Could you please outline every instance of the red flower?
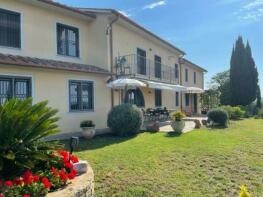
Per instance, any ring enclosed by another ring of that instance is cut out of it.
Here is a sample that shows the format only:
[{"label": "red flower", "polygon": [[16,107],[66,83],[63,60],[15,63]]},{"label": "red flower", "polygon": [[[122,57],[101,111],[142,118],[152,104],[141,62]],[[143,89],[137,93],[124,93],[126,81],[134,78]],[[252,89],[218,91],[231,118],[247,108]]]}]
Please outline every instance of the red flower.
[{"label": "red flower", "polygon": [[70,179],[74,179],[76,177],[77,171],[74,169],[73,168],[69,174],[68,175],[69,180]]},{"label": "red flower", "polygon": [[23,197],[30,197],[30,195],[26,194],[24,194]]},{"label": "red flower", "polygon": [[14,184],[17,185],[22,185],[23,183],[23,179],[21,178],[17,178],[14,180]]},{"label": "red flower", "polygon": [[25,184],[29,185],[30,184],[34,181],[34,177],[31,171],[29,170],[28,170],[24,173],[23,177]]},{"label": "red flower", "polygon": [[53,167],[51,167],[51,171],[52,173],[55,177],[59,177],[59,172]]},{"label": "red flower", "polygon": [[64,150],[60,150],[59,152],[58,150],[58,154],[63,157],[63,162],[65,163],[69,161],[69,152]]},{"label": "red flower", "polygon": [[12,181],[9,180],[5,182],[6,187],[11,187],[13,185]]},{"label": "red flower", "polygon": [[41,181],[46,189],[50,189],[51,185],[51,183],[50,183],[48,178],[44,177],[41,179]]},{"label": "red flower", "polygon": [[65,163],[65,167],[69,169],[72,169],[73,168],[73,164],[71,163]]},{"label": "red flower", "polygon": [[0,193],[0,197],[5,197],[4,194]]},{"label": "red flower", "polygon": [[33,181],[35,182],[39,181],[39,176],[35,175],[37,176],[33,176]]},{"label": "red flower", "polygon": [[59,175],[61,180],[63,181],[67,181],[68,179],[67,175],[64,169],[62,169],[61,171],[60,169]]},{"label": "red flower", "polygon": [[71,154],[70,159],[73,163],[78,163],[79,161],[77,157],[78,156],[72,155]]}]

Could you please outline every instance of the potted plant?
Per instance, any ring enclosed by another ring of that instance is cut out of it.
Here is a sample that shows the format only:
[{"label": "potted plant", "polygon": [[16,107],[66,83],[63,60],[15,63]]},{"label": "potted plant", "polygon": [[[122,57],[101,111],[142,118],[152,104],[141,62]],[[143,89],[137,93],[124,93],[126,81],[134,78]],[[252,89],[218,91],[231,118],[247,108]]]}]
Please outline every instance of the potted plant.
[{"label": "potted plant", "polygon": [[80,124],[80,128],[82,128],[82,136],[85,138],[90,139],[94,137],[95,135],[95,125],[92,120],[84,120],[86,121],[82,121]]},{"label": "potted plant", "polygon": [[171,124],[172,127],[175,132],[182,133],[183,130],[185,126],[185,123],[183,119],[185,116],[185,114],[184,113],[180,111],[175,111],[177,112],[172,113],[171,118],[172,119]]}]

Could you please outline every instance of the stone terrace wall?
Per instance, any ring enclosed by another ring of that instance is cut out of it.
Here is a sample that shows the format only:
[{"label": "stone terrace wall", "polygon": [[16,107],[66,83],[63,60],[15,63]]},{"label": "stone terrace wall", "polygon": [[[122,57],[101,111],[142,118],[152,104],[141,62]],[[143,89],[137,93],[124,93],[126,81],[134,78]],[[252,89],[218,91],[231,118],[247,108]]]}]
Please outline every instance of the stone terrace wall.
[{"label": "stone terrace wall", "polygon": [[86,173],[76,177],[65,189],[61,190],[51,193],[48,194],[47,197],[92,197],[94,193],[94,174],[92,169],[90,165],[87,166],[87,171]]}]

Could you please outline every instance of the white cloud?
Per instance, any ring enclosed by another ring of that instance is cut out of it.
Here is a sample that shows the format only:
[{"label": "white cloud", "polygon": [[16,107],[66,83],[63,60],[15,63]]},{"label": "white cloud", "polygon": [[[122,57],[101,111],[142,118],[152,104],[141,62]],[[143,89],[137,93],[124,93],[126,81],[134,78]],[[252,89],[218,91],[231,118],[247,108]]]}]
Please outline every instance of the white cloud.
[{"label": "white cloud", "polygon": [[127,17],[131,17],[133,15],[131,14],[127,11],[122,10],[118,10],[118,12]]},{"label": "white cloud", "polygon": [[253,1],[249,3],[244,5],[243,8],[248,10],[257,9],[258,7],[262,7],[263,5],[263,0],[253,0]]},{"label": "white cloud", "polygon": [[162,1],[155,2],[144,6],[143,9],[153,9],[157,7],[162,6],[167,4],[166,0],[160,0]]},{"label": "white cloud", "polygon": [[250,2],[243,5],[241,9],[237,12],[235,13],[239,18],[239,19],[247,21],[256,21],[260,20],[263,16],[263,0],[250,0]]}]

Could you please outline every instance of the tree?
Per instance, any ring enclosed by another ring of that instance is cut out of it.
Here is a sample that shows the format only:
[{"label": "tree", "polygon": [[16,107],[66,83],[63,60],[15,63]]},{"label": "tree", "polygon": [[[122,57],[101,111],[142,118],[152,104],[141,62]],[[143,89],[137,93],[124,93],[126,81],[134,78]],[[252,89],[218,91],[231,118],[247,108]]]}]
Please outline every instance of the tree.
[{"label": "tree", "polygon": [[218,92],[219,100],[220,100],[220,104],[225,105],[230,105],[231,96],[230,93],[230,71],[228,70],[216,74],[216,75],[212,77],[210,84],[211,85],[211,89]]},{"label": "tree", "polygon": [[261,95],[260,86],[258,86],[257,89],[257,106],[259,109],[262,108],[262,102]]},{"label": "tree", "polygon": [[253,57],[252,56],[251,48],[249,44],[249,42],[247,42],[246,46],[244,45],[243,40],[241,36],[239,36],[233,49],[230,64],[231,64],[230,69],[230,86],[231,98],[230,96],[231,101],[231,105],[235,106],[237,105],[241,105],[245,106],[251,103],[256,99],[258,83],[258,74]]}]

